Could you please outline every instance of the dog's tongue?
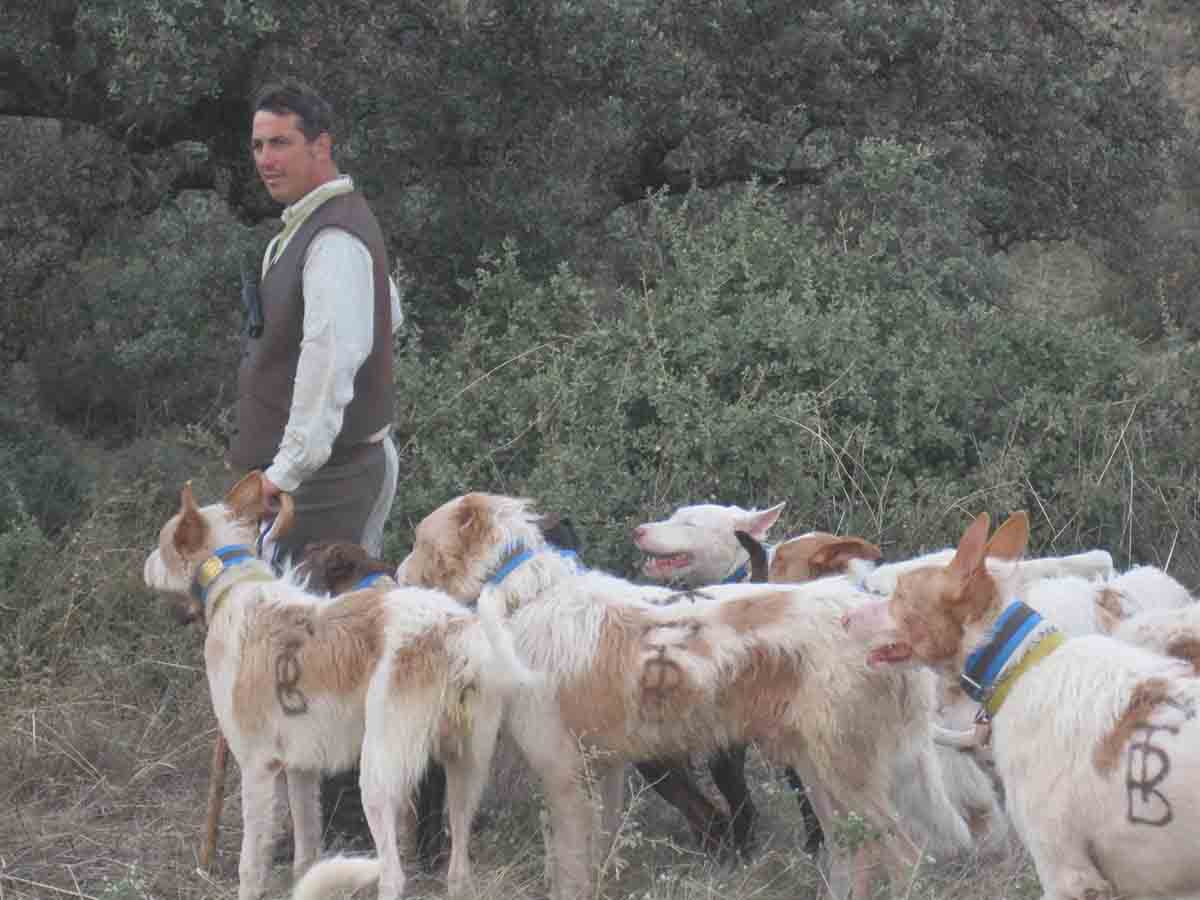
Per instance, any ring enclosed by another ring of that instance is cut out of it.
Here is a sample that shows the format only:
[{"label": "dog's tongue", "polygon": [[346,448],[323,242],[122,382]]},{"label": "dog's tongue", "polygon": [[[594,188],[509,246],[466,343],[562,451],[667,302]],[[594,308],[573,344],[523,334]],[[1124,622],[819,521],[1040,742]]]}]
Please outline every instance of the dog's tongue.
[{"label": "dog's tongue", "polygon": [[666,556],[654,556],[647,558],[643,566],[643,572],[649,576],[660,572],[669,572],[687,565],[690,560],[689,554],[675,554]]}]

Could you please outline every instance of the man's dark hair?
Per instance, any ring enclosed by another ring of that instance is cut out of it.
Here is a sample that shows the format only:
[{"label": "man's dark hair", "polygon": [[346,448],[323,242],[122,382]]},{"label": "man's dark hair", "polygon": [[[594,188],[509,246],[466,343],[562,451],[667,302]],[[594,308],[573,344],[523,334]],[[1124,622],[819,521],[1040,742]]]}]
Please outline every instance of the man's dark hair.
[{"label": "man's dark hair", "polygon": [[294,79],[287,79],[267,85],[258,92],[254,102],[254,112],[266,111],[279,115],[296,114],[299,120],[299,128],[307,141],[312,141],[325,132],[333,133],[334,117],[332,106],[309,85]]}]

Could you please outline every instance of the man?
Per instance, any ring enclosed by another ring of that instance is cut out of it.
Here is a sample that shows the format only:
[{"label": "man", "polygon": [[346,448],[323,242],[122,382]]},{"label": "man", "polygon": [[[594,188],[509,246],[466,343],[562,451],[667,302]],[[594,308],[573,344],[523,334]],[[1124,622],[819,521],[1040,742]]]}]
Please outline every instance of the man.
[{"label": "man", "polygon": [[238,469],[263,468],[268,498],[284,490],[294,495],[296,524],[273,551],[276,562],[288,555],[298,559],[310,542],[344,539],[361,543],[373,556],[381,555],[382,530],[394,498],[398,472],[397,452],[389,434],[392,412],[392,333],[401,318],[397,291],[388,274],[388,259],[380,225],[349,177],[341,174],[332,157],[332,107],[303,83],[288,81],[265,88],[255,100],[251,142],[257,171],[273,199],[283,204],[283,230],[269,243],[262,263],[260,289],[264,325],[259,337],[248,337],[238,375],[237,428],[229,458]]},{"label": "man", "polygon": [[[383,234],[373,214],[349,177],[341,174],[332,156],[333,109],[313,89],[294,80],[264,87],[254,102],[252,146],[256,169],[272,198],[284,205],[282,231],[269,243],[262,263],[259,288],[263,326],[259,336],[248,335],[238,375],[237,429],[228,458],[236,468],[264,470],[267,498],[286,490],[295,499],[295,525],[270,552],[276,564],[288,556],[298,560],[310,543],[343,539],[361,544],[373,557],[381,556],[382,531],[395,496],[399,461],[390,434],[393,388],[392,333],[401,321],[398,292],[391,280]],[[370,841],[357,796],[357,774],[352,772],[322,782],[322,804],[326,812],[325,829]],[[426,841],[435,853],[441,833],[440,819],[432,817]],[[436,780],[426,805],[441,812]]]}]

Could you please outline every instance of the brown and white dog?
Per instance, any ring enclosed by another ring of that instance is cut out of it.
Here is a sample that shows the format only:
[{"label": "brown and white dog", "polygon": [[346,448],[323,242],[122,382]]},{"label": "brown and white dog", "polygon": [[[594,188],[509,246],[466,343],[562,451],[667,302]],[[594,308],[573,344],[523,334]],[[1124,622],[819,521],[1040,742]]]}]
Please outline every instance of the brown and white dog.
[{"label": "brown and white dog", "polygon": [[[786,503],[780,503],[764,510],[708,503],[680,506],[667,519],[639,524],[632,532],[633,543],[647,555],[642,570],[647,577],[691,590],[718,583],[804,582],[828,575],[843,574],[851,558],[878,560],[880,549],[858,537],[841,537],[815,531],[773,546],[764,544],[769,531],[776,523]],[[658,790],[688,817],[694,832],[715,827],[731,836],[735,847],[742,856],[749,854],[757,813],[744,775],[745,747],[735,746],[718,751],[708,759],[708,766],[733,815],[726,823],[715,807],[687,791],[678,766],[638,764],[639,771],[654,782]],[[816,854],[824,839],[798,774],[789,768],[787,778],[799,798],[806,834],[805,851]]]},{"label": "brown and white dog", "polygon": [[845,627],[867,644],[864,654],[877,669],[928,666],[947,682],[962,681],[984,704],[989,715],[995,764],[1016,830],[1033,858],[1046,896],[1052,900],[1099,900],[1117,897],[1200,897],[1200,857],[1191,851],[1200,821],[1200,684],[1191,664],[1100,635],[1068,639],[1019,600],[1013,586],[1020,582],[1020,562],[1007,572],[984,563],[989,553],[1017,560],[1028,540],[1028,520],[1022,512],[1011,517],[988,541],[988,515],[979,515],[965,531],[950,563],[902,574],[890,599],[848,614]]},{"label": "brown and white dog", "polygon": [[[667,519],[640,524],[633,531],[633,543],[648,556],[641,569],[646,576],[662,583],[674,583],[691,587],[751,580],[751,550],[735,536],[740,531],[764,546],[769,531],[777,522],[786,503],[782,502],[765,510],[745,509],[735,505],[697,504],[679,507]],[[859,537],[834,535],[826,532],[810,532],[761,548],[766,552],[769,581],[799,583],[846,572],[851,559],[877,561],[882,555],[877,546]]]},{"label": "brown and white dog", "polygon": [[198,508],[189,485],[182,490],[180,510],[161,528],[159,544],[144,564],[144,580],[153,590],[175,594],[196,591],[204,605],[207,627],[205,663],[213,704],[220,727],[241,769],[243,837],[239,867],[239,900],[256,900],[266,893],[274,828],[274,798],[284,779],[294,827],[294,872],[301,873],[315,861],[320,850],[318,776],[360,763],[366,812],[379,860],[332,859],[315,866],[297,886],[297,897],[324,897],[336,887],[363,886],[379,878],[379,898],[398,898],[405,880],[399,857],[397,822],[432,755],[446,766],[450,783],[452,846],[449,880],[452,891],[461,892],[469,882],[468,834],[494,747],[510,667],[499,667],[476,616],[440,592],[419,589],[357,590],[334,599],[308,593],[295,577],[279,577],[254,556],[257,522],[264,510],[260,477],[252,474],[233,488],[222,502]]},{"label": "brown and white dog", "polygon": [[[958,849],[971,847],[968,826],[949,804],[930,740],[931,682],[905,673],[871,670],[842,632],[841,615],[859,601],[852,585],[817,582],[805,586],[731,585],[680,594],[579,568],[547,547],[526,500],[475,493],[448,502],[419,523],[413,550],[396,572],[400,583],[440,588],[463,602],[478,601],[483,622],[504,658],[534,683],[514,696],[507,720],[516,741],[544,782],[553,829],[553,896],[572,899],[590,893],[590,867],[604,851],[619,815],[622,766],[627,762],[652,758],[672,758],[752,741],[776,764],[795,767],[809,787],[821,825],[831,834],[840,817],[855,811],[870,824],[868,842],[852,853],[838,842],[830,842],[832,890],[840,894],[851,881],[854,895],[866,897],[875,861],[884,860],[893,876],[913,863],[931,836]],[[589,772],[598,778],[605,817],[600,836],[594,830],[582,783]],[[925,807],[921,823],[900,817],[897,805],[904,794],[919,796]]]}]

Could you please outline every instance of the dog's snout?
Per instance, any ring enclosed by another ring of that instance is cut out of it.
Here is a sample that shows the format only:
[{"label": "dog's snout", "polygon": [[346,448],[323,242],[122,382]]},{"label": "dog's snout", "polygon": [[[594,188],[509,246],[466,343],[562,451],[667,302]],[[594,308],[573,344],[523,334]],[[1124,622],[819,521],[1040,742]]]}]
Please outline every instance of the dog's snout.
[{"label": "dog's snout", "polygon": [[646,527],[643,525],[639,525],[633,529],[632,535],[635,542],[639,542],[643,540],[646,534]]}]

